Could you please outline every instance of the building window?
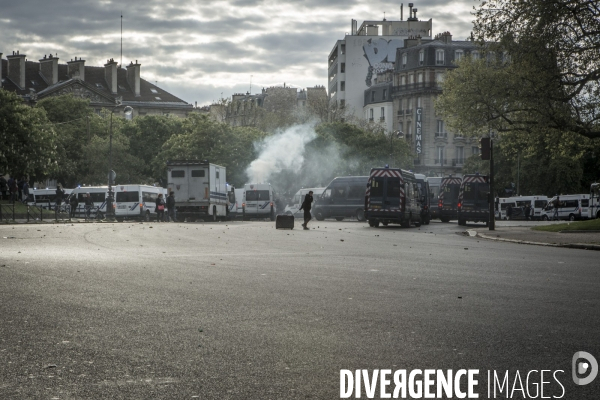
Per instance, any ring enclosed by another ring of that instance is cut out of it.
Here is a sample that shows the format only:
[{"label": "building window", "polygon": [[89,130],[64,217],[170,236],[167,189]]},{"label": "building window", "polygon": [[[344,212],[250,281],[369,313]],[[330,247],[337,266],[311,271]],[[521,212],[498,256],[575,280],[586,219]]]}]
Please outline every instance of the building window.
[{"label": "building window", "polygon": [[375,91],[372,91],[371,94],[371,101],[374,102],[375,100]]},{"label": "building window", "polygon": [[383,89],[383,100],[386,100],[387,98],[387,89]]},{"label": "building window", "polygon": [[403,122],[399,122],[398,125],[398,131],[404,133],[403,130]]},{"label": "building window", "polygon": [[417,108],[421,108],[422,106],[422,99],[419,95],[419,97],[417,97]]},{"label": "building window", "polygon": [[382,107],[380,109],[380,120],[383,121],[385,120],[385,109],[386,108]]},{"label": "building window", "polygon": [[412,137],[412,122],[407,122],[407,131],[406,133],[407,137]]},{"label": "building window", "polygon": [[419,53],[419,64],[420,66],[424,65],[424,50],[420,50]]},{"label": "building window", "polygon": [[340,91],[345,91],[345,81],[341,81],[340,84]]},{"label": "building window", "polygon": [[476,51],[471,51],[471,56],[472,60],[478,60],[479,58],[479,52],[475,50]]},{"label": "building window", "polygon": [[341,63],[340,66],[340,73],[345,73],[345,63]]},{"label": "building window", "polygon": [[413,84],[414,82],[414,76],[413,74],[409,74],[408,77],[408,84]]},{"label": "building window", "polygon": [[373,108],[370,108],[369,111],[369,120],[372,121],[373,121],[374,118],[373,113],[374,115],[373,111]]},{"label": "building window", "polygon": [[456,50],[455,53],[455,62],[457,62],[461,60],[464,54],[463,50]]},{"label": "building window", "polygon": [[406,106],[407,113],[410,113],[412,109],[412,98],[407,98],[407,108]]},{"label": "building window", "polygon": [[437,126],[436,137],[445,137],[444,126],[444,121],[442,120],[437,120]]},{"label": "building window", "polygon": [[403,75],[401,77],[401,85],[406,85],[406,77],[407,76]]},{"label": "building window", "polygon": [[476,146],[472,146],[472,155],[479,155],[480,151],[479,147]]},{"label": "building window", "polygon": [[345,44],[341,44],[340,49],[340,54],[343,55],[345,54]]},{"label": "building window", "polygon": [[436,164],[442,164],[440,165],[446,164],[445,160],[444,159],[444,146],[437,146],[436,148],[437,158],[435,161]]},{"label": "building window", "polygon": [[152,88],[149,90],[154,94],[158,94],[158,91],[156,89]]},{"label": "building window", "polygon": [[406,68],[407,60],[407,53],[403,53],[402,56],[402,68]]},{"label": "building window", "polygon": [[443,49],[439,49],[437,50],[436,51],[436,65],[444,65],[445,63],[444,51]]},{"label": "building window", "polygon": [[461,165],[464,164],[464,147],[456,147],[456,163],[457,165]]},{"label": "building window", "polygon": [[417,75],[417,81],[418,83],[422,83],[423,81],[423,73],[421,72],[420,71]]},{"label": "building window", "polygon": [[340,100],[340,107],[342,110],[345,106],[345,100],[341,99],[343,100]]}]

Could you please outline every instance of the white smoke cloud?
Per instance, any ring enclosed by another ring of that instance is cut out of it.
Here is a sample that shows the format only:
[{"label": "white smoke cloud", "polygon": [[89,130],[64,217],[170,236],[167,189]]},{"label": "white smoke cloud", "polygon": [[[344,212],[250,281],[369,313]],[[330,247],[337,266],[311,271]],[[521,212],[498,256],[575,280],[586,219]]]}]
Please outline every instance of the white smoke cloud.
[{"label": "white smoke cloud", "polygon": [[289,170],[293,172],[298,172],[304,163],[304,158],[305,146],[316,137],[316,133],[314,129],[314,124],[304,124],[302,125],[296,125],[267,138],[257,145],[260,151],[259,157],[250,164],[246,170],[249,183],[269,183],[272,177],[280,173],[285,170]]}]

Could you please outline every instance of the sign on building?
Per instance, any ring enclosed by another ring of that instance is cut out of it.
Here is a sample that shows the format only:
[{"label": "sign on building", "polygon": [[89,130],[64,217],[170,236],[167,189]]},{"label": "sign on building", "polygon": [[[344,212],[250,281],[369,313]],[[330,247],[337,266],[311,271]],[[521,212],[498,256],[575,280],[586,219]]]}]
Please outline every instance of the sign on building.
[{"label": "sign on building", "polygon": [[421,108],[416,108],[416,120],[415,141],[415,150],[418,155],[422,152],[422,113],[423,109]]}]

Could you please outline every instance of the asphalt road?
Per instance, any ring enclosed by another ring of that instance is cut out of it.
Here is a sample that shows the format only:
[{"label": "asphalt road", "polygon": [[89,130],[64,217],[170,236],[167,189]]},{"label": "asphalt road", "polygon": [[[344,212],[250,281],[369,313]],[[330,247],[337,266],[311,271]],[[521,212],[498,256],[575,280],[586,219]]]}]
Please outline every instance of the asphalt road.
[{"label": "asphalt road", "polygon": [[[384,227],[377,229],[360,222],[311,221],[312,229],[276,230],[271,222],[256,221],[225,223],[114,223],[0,226],[0,399],[340,399],[340,370],[374,369],[479,369],[479,399],[487,397],[487,371],[509,372],[511,388],[517,370],[533,395],[533,384],[541,378],[534,373],[527,384],[524,376],[531,370],[557,370],[558,382],[547,374],[544,394],[566,399],[597,399],[600,395],[600,377],[586,387],[573,384],[570,361],[576,351],[587,351],[600,360],[600,264],[597,252],[492,242],[459,234],[465,228],[436,222],[420,228]],[[517,391],[512,398],[529,398]]]}]

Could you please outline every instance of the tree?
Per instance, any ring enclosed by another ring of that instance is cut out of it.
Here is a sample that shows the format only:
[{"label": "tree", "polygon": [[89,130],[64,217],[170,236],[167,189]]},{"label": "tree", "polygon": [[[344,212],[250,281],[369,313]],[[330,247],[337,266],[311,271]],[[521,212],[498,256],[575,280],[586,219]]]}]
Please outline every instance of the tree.
[{"label": "tree", "polygon": [[[476,104],[486,104],[491,111],[482,122],[495,124],[498,129],[530,132],[539,129],[554,129],[573,132],[591,138],[600,138],[600,31],[598,23],[600,16],[600,2],[588,0],[496,0],[482,3],[475,13],[474,33],[477,39],[496,55],[503,54],[504,68],[494,68],[484,76],[495,77],[494,86],[471,81],[471,90],[462,90],[476,96],[473,100],[460,96],[461,100]],[[455,90],[457,81],[444,84],[444,90]],[[463,66],[467,61],[457,70],[449,74],[464,74]],[[479,62],[476,66],[481,67],[485,63]],[[452,108],[446,103],[446,111]]]},{"label": "tree", "polygon": [[83,155],[83,147],[91,142],[92,138],[97,135],[104,136],[106,131],[106,122],[90,108],[88,99],[83,99],[68,95],[45,98],[38,103],[35,108],[44,109],[57,134],[56,147],[56,164],[51,176],[67,187],[72,187],[79,181],[82,171],[89,168]]},{"label": "tree", "polygon": [[40,176],[50,173],[56,165],[56,134],[47,117],[46,112],[42,109],[31,108],[23,104],[21,97],[0,88],[0,171],[16,176],[23,174],[35,176]]},{"label": "tree", "polygon": [[237,186],[242,185],[246,182],[245,170],[249,163],[255,159],[257,154],[254,144],[266,136],[264,132],[248,127],[233,127],[224,123],[219,123],[210,119],[205,115],[199,115],[194,113],[184,120],[181,133],[171,136],[164,144],[160,153],[152,163],[154,175],[166,177],[166,161],[179,159],[196,160],[207,160],[212,163],[227,167],[227,181]]}]

